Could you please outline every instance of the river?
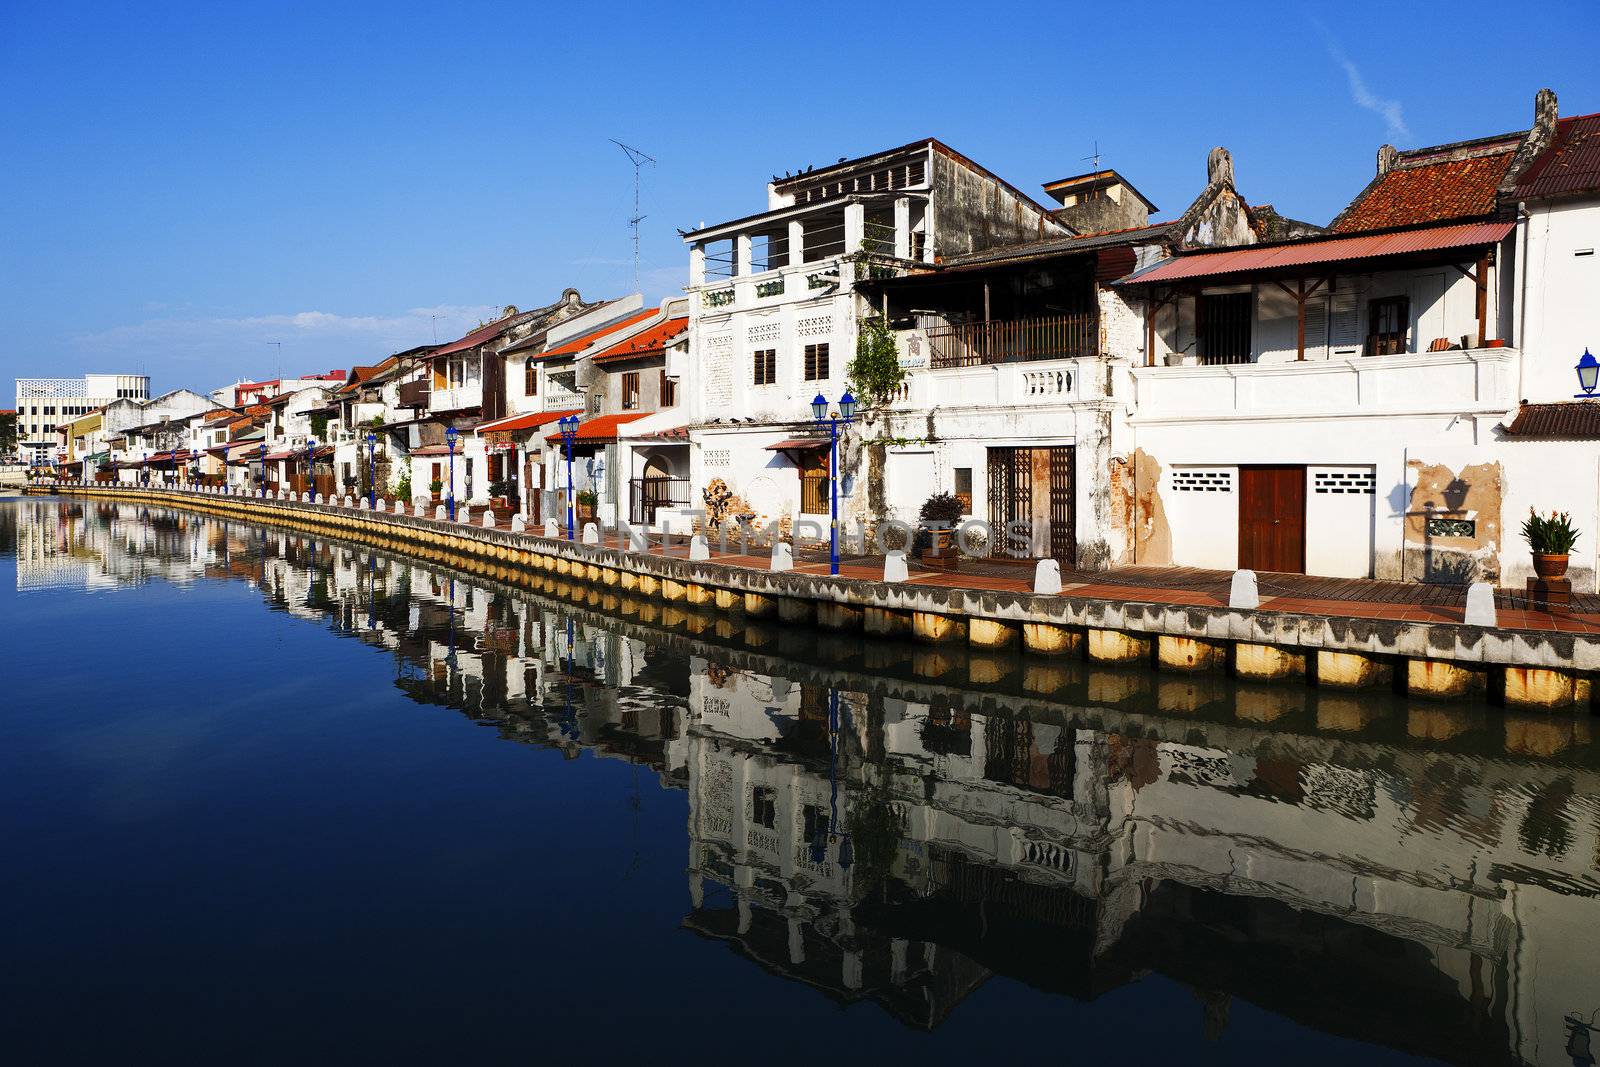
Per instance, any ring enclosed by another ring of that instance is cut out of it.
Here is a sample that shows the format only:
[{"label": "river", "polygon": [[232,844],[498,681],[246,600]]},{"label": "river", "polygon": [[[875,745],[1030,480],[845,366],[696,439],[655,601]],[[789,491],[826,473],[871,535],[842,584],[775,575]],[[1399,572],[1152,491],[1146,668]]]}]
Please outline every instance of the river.
[{"label": "river", "polygon": [[7,699],[0,719],[1,901],[0,1045],[10,1062],[837,1062],[1398,1063],[1582,1064],[1600,1016],[1600,769],[1587,720],[1239,686],[1073,664],[1072,702],[1028,696],[1025,662],[952,657],[813,634],[667,625],[636,609],[603,610],[360,547],[141,505],[30,498],[0,501],[0,597]]}]

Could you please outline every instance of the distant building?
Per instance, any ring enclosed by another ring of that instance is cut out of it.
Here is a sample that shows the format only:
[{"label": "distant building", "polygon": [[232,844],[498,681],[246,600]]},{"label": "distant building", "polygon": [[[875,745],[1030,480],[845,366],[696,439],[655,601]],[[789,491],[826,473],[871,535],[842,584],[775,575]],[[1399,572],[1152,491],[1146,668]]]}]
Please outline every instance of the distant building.
[{"label": "distant building", "polygon": [[143,375],[91,374],[79,378],[16,378],[17,430],[17,450],[34,463],[51,462],[58,439],[56,431],[59,426],[118,399],[145,400],[150,396],[150,378]]}]

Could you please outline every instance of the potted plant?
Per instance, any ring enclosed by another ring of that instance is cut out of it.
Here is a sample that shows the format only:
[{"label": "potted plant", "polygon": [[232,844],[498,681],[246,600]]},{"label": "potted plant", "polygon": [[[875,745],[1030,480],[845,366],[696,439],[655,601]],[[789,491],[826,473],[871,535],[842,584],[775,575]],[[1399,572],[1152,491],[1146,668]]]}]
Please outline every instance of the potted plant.
[{"label": "potted plant", "polygon": [[576,498],[579,522],[585,522],[593,521],[598,500],[598,496],[593,490],[585,489],[577,493]]},{"label": "potted plant", "polygon": [[441,501],[444,484],[442,479],[434,478],[430,483],[430,491],[432,499],[432,503],[436,505]]},{"label": "potted plant", "polygon": [[[919,515],[920,522],[916,542],[919,557],[924,566],[953,571],[958,566],[958,555],[955,544],[955,528],[964,515],[964,507],[960,499],[948,492],[937,492],[930,496],[921,507]],[[935,524],[941,528],[933,528],[922,524]]]},{"label": "potted plant", "polygon": [[1531,548],[1534,570],[1539,577],[1545,579],[1561,578],[1566,573],[1571,549],[1579,538],[1579,532],[1572,524],[1569,513],[1552,511],[1548,516],[1541,516],[1531,508],[1529,515],[1522,525],[1522,534]]}]

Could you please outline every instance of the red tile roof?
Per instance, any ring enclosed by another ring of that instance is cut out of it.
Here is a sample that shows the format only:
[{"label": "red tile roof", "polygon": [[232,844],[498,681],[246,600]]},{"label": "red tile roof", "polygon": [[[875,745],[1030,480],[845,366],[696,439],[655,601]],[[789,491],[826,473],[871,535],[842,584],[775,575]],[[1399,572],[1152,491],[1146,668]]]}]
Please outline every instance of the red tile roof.
[{"label": "red tile roof", "polygon": [[[575,441],[593,443],[616,441],[618,427],[650,414],[649,412],[628,412],[616,414],[597,416],[583,421],[578,428]],[[560,442],[561,434],[557,432],[546,436],[546,442]]]},{"label": "red tile roof", "polygon": [[1559,119],[1550,147],[1533,161],[1520,177],[1513,193],[1519,200],[1600,192],[1600,113]]},{"label": "red tile roof", "polygon": [[1331,230],[1343,233],[1417,225],[1489,215],[1496,206],[1496,192],[1513,157],[1514,143],[1505,150],[1467,158],[1399,165],[1375,179],[1333,223]]},{"label": "red tile roof", "polygon": [[658,309],[646,309],[628,316],[623,319],[571,339],[553,348],[547,348],[544,352],[531,354],[530,359],[541,360],[560,356],[575,355],[585,350],[601,339],[645,320],[660,313]]},{"label": "red tile roof", "polygon": [[619,343],[594,354],[592,358],[596,363],[662,354],[669,343],[687,330],[688,316],[670,318],[647,328]]},{"label": "red tile roof", "polygon": [[1142,284],[1274,270],[1310,267],[1325,263],[1368,259],[1407,253],[1434,251],[1495,244],[1515,226],[1511,221],[1469,223],[1413,229],[1390,233],[1305,239],[1276,245],[1248,247],[1234,250],[1181,255],[1166,260],[1120,284]]},{"label": "red tile roof", "polygon": [[581,415],[582,409],[530,413],[508,417],[480,424],[476,429],[479,435],[489,432],[510,432],[537,428],[571,415]]},{"label": "red tile roof", "polygon": [[510,316],[474,330],[456,341],[448,343],[428,354],[429,358],[452,354],[470,349],[493,339],[503,331],[514,325],[515,316]]},{"label": "red tile roof", "polygon": [[1600,438],[1600,400],[1576,400],[1566,402],[1531,404],[1522,404],[1510,424],[1506,426],[1505,433],[1510,436],[1552,438]]}]

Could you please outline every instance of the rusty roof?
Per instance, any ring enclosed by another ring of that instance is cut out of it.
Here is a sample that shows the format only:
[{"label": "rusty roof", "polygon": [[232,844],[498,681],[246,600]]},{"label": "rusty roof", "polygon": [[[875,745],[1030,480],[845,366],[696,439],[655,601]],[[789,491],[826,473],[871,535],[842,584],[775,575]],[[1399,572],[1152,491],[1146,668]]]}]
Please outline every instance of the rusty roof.
[{"label": "rusty roof", "polygon": [[1509,436],[1533,438],[1600,438],[1600,400],[1575,400],[1555,403],[1520,404],[1515,416],[1503,431]]},{"label": "rusty roof", "polygon": [[1600,113],[1559,119],[1550,146],[1534,160],[1520,176],[1512,193],[1519,199],[1532,199],[1600,192]]},{"label": "rusty roof", "polygon": [[1516,141],[1501,141],[1463,156],[1432,149],[1402,155],[1399,162],[1386,173],[1376,177],[1329,227],[1333,232],[1344,233],[1418,225],[1490,215],[1495,210],[1497,190],[1513,158]]},{"label": "rusty roof", "polygon": [[595,354],[591,358],[597,363],[663,354],[667,346],[688,329],[688,316],[667,318],[642,330],[630,337]]},{"label": "rusty roof", "polygon": [[1120,284],[1181,281],[1275,270],[1313,267],[1321,264],[1363,260],[1410,253],[1439,251],[1488,245],[1501,241],[1515,224],[1510,221],[1492,221],[1407,229],[1389,233],[1313,238],[1267,246],[1260,245],[1225,251],[1194,253],[1169,258],[1123,280]]}]

